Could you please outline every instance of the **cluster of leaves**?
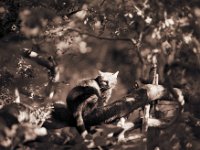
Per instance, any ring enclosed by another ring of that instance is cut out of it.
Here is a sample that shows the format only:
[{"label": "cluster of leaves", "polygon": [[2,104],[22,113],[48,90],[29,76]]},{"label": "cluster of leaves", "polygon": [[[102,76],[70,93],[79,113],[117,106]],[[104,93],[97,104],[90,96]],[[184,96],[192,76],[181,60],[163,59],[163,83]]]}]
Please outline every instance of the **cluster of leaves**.
[{"label": "cluster of leaves", "polygon": [[7,148],[8,149],[14,149],[21,144],[28,141],[34,140],[39,136],[43,136],[47,134],[47,132],[46,128],[41,127],[45,120],[49,118],[52,111],[52,106],[48,104],[44,106],[33,107],[20,103],[12,103],[5,105],[0,111],[0,118],[1,122],[0,131],[0,138],[1,140],[0,145],[1,149]]},{"label": "cluster of leaves", "polygon": [[[10,1],[2,4],[2,21],[5,21],[11,24],[13,22],[5,17],[9,15],[18,20],[15,24],[18,28],[15,32],[21,33],[27,37],[36,38],[36,43],[40,45],[46,42],[54,42],[55,47],[54,54],[60,56],[71,53],[78,52],[84,53],[89,52],[93,49],[86,43],[89,42],[87,37],[91,37],[99,39],[111,40],[113,41],[118,40],[134,44],[132,49],[136,49],[140,61],[148,63],[153,52],[152,49],[158,49],[161,56],[165,58],[164,61],[170,63],[179,58],[179,52],[185,49],[190,49],[191,53],[198,55],[199,51],[198,33],[199,19],[199,9],[196,1],[191,2],[183,1],[172,1],[174,2],[158,1],[153,2],[149,0],[139,2],[135,1],[118,0],[110,2],[106,1],[98,2],[97,1],[93,2],[65,1],[51,1],[47,2],[29,1],[27,2],[18,0],[14,2]],[[15,16],[11,14],[10,7],[15,10]],[[6,25],[2,25],[3,29]],[[19,9],[15,9],[16,6]]]}]

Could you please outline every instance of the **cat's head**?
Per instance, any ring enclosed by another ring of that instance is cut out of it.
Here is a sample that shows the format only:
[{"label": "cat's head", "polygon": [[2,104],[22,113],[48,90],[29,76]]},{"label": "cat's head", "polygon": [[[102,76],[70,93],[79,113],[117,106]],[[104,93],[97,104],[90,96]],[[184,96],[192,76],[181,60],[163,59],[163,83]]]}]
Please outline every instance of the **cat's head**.
[{"label": "cat's head", "polygon": [[109,72],[105,72],[99,71],[99,74],[97,78],[98,80],[98,82],[101,88],[106,90],[107,89],[114,88],[117,83],[117,78],[119,71],[118,71],[114,73]]}]

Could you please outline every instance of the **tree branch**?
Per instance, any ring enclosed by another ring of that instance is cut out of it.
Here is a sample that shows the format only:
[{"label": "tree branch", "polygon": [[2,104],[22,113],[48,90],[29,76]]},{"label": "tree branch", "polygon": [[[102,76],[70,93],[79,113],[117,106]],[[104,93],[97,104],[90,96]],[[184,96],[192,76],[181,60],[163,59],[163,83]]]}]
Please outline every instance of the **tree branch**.
[{"label": "tree branch", "polygon": [[[46,57],[42,56],[35,52],[31,50],[24,48],[22,51],[22,55],[27,58],[28,58],[33,61],[37,63],[37,64],[43,66],[41,67],[45,67],[48,71],[48,81],[49,79],[48,85],[46,89],[46,96],[50,96],[48,97],[50,98],[54,97],[51,95],[54,94],[54,82],[58,82],[56,81],[60,79],[57,79],[57,74],[59,74],[58,70],[57,69],[57,65],[53,57],[54,56]],[[33,95],[34,97],[32,98],[37,98],[37,97],[42,99],[43,97],[37,95]],[[23,90],[21,92],[26,95],[27,95],[31,94]]]},{"label": "tree branch", "polygon": [[141,63],[142,64],[143,64],[143,60],[141,54],[140,55],[140,51],[139,49],[141,45],[140,46],[141,42],[143,35],[143,33],[141,33],[139,37],[138,44],[134,39],[130,38],[115,38],[104,36],[100,36],[86,32],[82,32],[81,30],[77,29],[68,28],[67,31],[74,32],[76,32],[82,35],[87,35],[94,38],[102,40],[117,41],[124,41],[129,42],[134,46],[136,47],[136,52],[138,56]]},{"label": "tree branch", "polygon": [[115,40],[122,41],[126,41],[130,42],[132,40],[129,38],[115,38],[104,36],[97,36],[97,35],[86,32],[82,32],[81,30],[77,29],[68,28],[67,30],[72,32],[76,32],[82,35],[88,35],[88,36],[102,40],[106,40],[115,41]]},{"label": "tree branch", "polygon": [[[156,85],[148,84],[146,85],[145,85],[139,89],[132,91],[131,93],[124,97],[104,107],[99,107],[95,109],[90,111],[89,113],[84,116],[84,122],[86,126],[87,127],[95,125],[98,125],[102,123],[110,123],[122,117],[126,116],[135,110],[140,107],[142,107],[151,102],[160,99],[166,99],[170,100],[174,99],[170,95],[167,89],[160,85]],[[56,120],[57,121],[48,122],[44,125],[48,128],[57,128],[65,126],[75,126],[75,121],[72,116],[72,115],[65,105],[61,104],[59,105],[54,105],[55,110],[52,113],[52,120]],[[58,125],[55,123],[59,123]]]},{"label": "tree branch", "polygon": [[31,50],[25,48],[25,49],[22,50],[22,55],[25,57],[30,59],[40,65],[46,68],[50,71],[50,77],[54,78],[56,73],[56,65],[55,61],[52,56],[48,57],[49,58],[46,58]]}]

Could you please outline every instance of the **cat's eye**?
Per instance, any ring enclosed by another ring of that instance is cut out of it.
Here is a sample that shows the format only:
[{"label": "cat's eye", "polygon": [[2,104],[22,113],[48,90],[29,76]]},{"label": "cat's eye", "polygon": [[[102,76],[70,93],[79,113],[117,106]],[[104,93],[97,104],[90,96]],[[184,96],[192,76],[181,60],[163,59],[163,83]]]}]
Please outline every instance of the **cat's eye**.
[{"label": "cat's eye", "polygon": [[108,81],[102,81],[103,86],[104,85],[108,85]]}]

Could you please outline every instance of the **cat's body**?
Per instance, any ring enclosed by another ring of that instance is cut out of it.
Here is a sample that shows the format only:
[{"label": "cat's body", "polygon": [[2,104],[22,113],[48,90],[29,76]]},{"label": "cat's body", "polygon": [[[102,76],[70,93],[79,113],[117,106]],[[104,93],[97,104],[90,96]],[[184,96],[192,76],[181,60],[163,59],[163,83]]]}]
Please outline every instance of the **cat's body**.
[{"label": "cat's body", "polygon": [[87,133],[84,123],[84,122],[83,118],[93,110],[98,107],[101,107],[106,105],[110,97],[111,97],[112,91],[115,86],[117,82],[117,78],[118,72],[114,73],[104,72],[99,72],[99,75],[94,79],[83,80],[82,82],[81,82],[70,91],[67,97],[67,106],[71,112],[73,117],[74,117],[78,131],[84,136],[83,134]]}]

